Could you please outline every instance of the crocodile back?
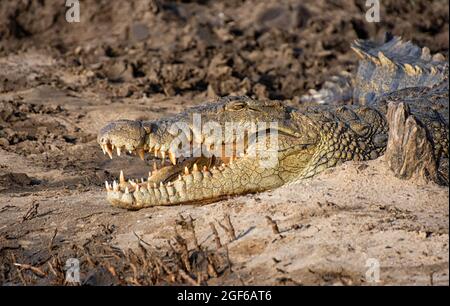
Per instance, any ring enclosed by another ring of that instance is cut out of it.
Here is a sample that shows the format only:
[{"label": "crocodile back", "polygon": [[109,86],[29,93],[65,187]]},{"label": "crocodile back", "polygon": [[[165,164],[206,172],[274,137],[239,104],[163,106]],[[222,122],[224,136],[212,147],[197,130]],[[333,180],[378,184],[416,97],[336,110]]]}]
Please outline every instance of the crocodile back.
[{"label": "crocodile back", "polygon": [[400,37],[394,37],[387,42],[379,45],[373,42],[366,40],[358,40],[353,43],[351,47],[358,54],[360,58],[357,74],[354,81],[353,100],[359,104],[368,105],[375,102],[380,96],[407,88],[422,87],[433,87],[445,80],[448,75],[448,64],[443,55],[439,53],[432,55],[427,47],[421,48],[410,42],[403,42]]}]

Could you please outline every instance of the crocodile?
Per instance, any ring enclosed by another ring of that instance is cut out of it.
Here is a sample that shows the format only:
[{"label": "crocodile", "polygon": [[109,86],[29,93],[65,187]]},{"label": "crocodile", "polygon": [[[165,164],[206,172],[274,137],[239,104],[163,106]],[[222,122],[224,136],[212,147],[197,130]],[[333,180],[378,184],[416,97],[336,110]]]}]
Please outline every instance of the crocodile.
[{"label": "crocodile", "polygon": [[[194,107],[172,117],[152,121],[134,120],[118,120],[109,123],[99,131],[97,140],[103,152],[112,158],[115,153],[119,156],[125,152],[136,155],[153,165],[146,179],[126,179],[122,170],[117,181],[105,182],[108,201],[115,206],[132,210],[151,206],[208,203],[234,196],[265,191],[310,178],[328,168],[350,161],[364,161],[378,158],[386,152],[390,129],[388,114],[390,106],[402,104],[425,131],[425,139],[432,149],[432,159],[436,164],[441,182],[448,183],[448,64],[441,54],[431,55],[429,49],[419,47],[398,37],[393,37],[380,44],[361,40],[355,41],[351,47],[360,58],[358,69],[353,80],[333,87],[325,84],[323,90],[315,93],[315,98],[326,96],[329,101],[341,99],[343,93],[351,97],[352,103],[343,105],[336,103],[304,103],[295,108],[277,100],[255,100],[246,96],[228,96],[211,103]],[[352,90],[347,88],[351,82]]]}]

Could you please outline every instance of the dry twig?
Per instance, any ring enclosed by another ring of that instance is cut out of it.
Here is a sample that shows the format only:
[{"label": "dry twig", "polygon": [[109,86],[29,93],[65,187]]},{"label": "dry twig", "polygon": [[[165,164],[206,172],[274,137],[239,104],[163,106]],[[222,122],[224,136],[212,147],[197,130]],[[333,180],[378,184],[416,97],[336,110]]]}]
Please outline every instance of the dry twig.
[{"label": "dry twig", "polygon": [[234,227],[231,221],[230,215],[228,213],[225,217],[225,221],[226,225],[223,224],[217,220],[216,221],[219,225],[227,234],[229,238],[230,242],[236,240],[236,236]]},{"label": "dry twig", "polygon": [[27,220],[30,220],[37,216],[38,213],[39,203],[37,203],[33,201],[33,202],[30,206],[26,213],[22,216],[22,221],[20,222],[23,222]]},{"label": "dry twig", "polygon": [[266,216],[267,224],[270,225],[274,234],[280,234],[280,232],[277,224],[276,221],[275,221],[271,218],[272,217]]},{"label": "dry twig", "polygon": [[191,215],[189,215],[189,219],[187,221],[188,228],[191,232],[193,237],[194,244],[197,250],[200,250],[200,245],[199,245],[197,237],[196,238],[195,228],[194,223],[193,225],[194,220]]},{"label": "dry twig", "polygon": [[194,286],[198,286],[199,285],[197,281],[196,281],[183,270],[179,268],[178,273],[181,277],[182,278],[190,284]]},{"label": "dry twig", "polygon": [[55,239],[58,231],[57,232],[57,228],[55,228],[53,235],[49,243],[49,244],[48,248],[50,252],[52,251],[54,242]]},{"label": "dry twig", "polygon": [[[17,268],[17,273],[19,278],[22,282],[24,286],[27,286],[27,282],[26,282],[21,270],[18,266]],[[14,254],[11,254],[11,258],[13,263],[17,262],[16,261]]]},{"label": "dry twig", "polygon": [[218,232],[213,222],[210,222],[210,226],[212,231],[214,235],[214,240],[216,245],[216,249],[220,249],[222,246]]},{"label": "dry twig", "polygon": [[26,264],[14,263],[14,266],[18,267],[22,270],[29,270],[33,272],[36,275],[40,277],[44,277],[48,275],[45,273],[40,269],[36,267],[32,266],[28,264]]}]

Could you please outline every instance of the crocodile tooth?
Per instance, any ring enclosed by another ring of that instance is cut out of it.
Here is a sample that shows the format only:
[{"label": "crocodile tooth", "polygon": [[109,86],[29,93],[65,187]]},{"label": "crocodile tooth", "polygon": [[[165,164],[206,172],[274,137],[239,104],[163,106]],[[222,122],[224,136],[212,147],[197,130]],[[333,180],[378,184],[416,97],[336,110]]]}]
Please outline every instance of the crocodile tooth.
[{"label": "crocodile tooth", "polygon": [[101,147],[102,150],[104,155],[106,155],[106,148],[105,150],[106,145],[102,144]]},{"label": "crocodile tooth", "polygon": [[175,154],[171,151],[169,149],[168,154],[169,158],[172,164],[175,165],[177,164],[176,158]]},{"label": "crocodile tooth", "polygon": [[164,187],[164,186],[163,182],[160,182],[160,187]]},{"label": "crocodile tooth", "polygon": [[123,171],[121,169],[120,174],[119,180],[120,184],[121,184],[125,183],[125,179]]},{"label": "crocodile tooth", "polygon": [[119,191],[119,186],[115,180],[113,182],[113,190],[115,191]]},{"label": "crocodile tooth", "polygon": [[199,171],[198,168],[197,164],[195,163],[194,162],[193,168],[193,172],[198,172]]},{"label": "crocodile tooth", "polygon": [[121,155],[121,151],[120,147],[118,147],[116,148],[117,156],[120,156]]},{"label": "crocodile tooth", "polygon": [[125,194],[129,194],[129,192],[128,185],[125,189]]},{"label": "crocodile tooth", "polygon": [[145,182],[144,178],[141,178],[141,183],[144,183]]},{"label": "crocodile tooth", "polygon": [[185,167],[184,169],[184,173],[185,175],[189,175],[189,171],[188,167]]},{"label": "crocodile tooth", "polygon": [[133,152],[130,150],[128,150],[129,154],[131,155]]},{"label": "crocodile tooth", "polygon": [[178,180],[182,181],[183,179],[181,175],[179,175],[178,178]]},{"label": "crocodile tooth", "polygon": [[149,181],[152,175],[152,172],[150,171],[149,170],[148,177],[148,179]]},{"label": "crocodile tooth", "polygon": [[155,160],[153,163],[153,171],[156,171],[154,172],[158,171],[158,168]]},{"label": "crocodile tooth", "polygon": [[134,180],[129,180],[129,182],[135,189],[137,185],[138,184],[133,181]]},{"label": "crocodile tooth", "polygon": [[164,166],[166,161],[166,153],[165,151],[161,151],[161,165]]},{"label": "crocodile tooth", "polygon": [[106,147],[106,150],[111,160],[113,158],[112,151],[111,147],[108,145],[104,146]]},{"label": "crocodile tooth", "polygon": [[145,160],[145,156],[144,149],[142,148],[140,148],[136,150],[138,154],[141,159],[142,160],[144,161]]},{"label": "crocodile tooth", "polygon": [[138,191],[140,190],[140,185],[136,184],[135,190]]},{"label": "crocodile tooth", "polygon": [[154,156],[157,157],[158,157],[158,149],[155,145],[154,150]]},{"label": "crocodile tooth", "polygon": [[108,181],[105,181],[105,186],[107,191],[111,191],[110,185],[109,185]]}]

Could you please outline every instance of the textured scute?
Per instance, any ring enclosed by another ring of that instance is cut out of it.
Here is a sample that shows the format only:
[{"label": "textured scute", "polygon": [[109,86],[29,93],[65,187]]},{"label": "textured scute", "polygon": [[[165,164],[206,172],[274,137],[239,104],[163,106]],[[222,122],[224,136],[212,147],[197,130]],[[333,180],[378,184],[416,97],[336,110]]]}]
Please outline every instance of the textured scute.
[{"label": "textured scute", "polygon": [[442,54],[438,53],[433,55],[427,47],[421,48],[409,41],[405,42],[399,37],[386,35],[385,43],[378,43],[368,40],[357,40],[351,45],[351,49],[358,55],[360,59],[357,70],[354,75],[345,71],[330,77],[319,90],[312,89],[300,99],[302,103],[314,104],[341,105],[351,103],[369,105],[382,95],[391,93],[405,88],[420,87],[432,87],[444,81],[448,76],[448,62]]},{"label": "textured scute", "polygon": [[377,44],[370,40],[357,40],[351,47],[357,49],[368,57],[380,59],[380,52],[385,56],[385,62],[389,60],[398,65],[410,64],[414,66],[426,67],[430,68],[433,66],[445,64],[445,59],[438,55],[431,55],[429,49],[425,47],[421,48],[409,41],[404,42],[401,37],[396,36],[382,44]]},{"label": "textured scute", "polygon": [[417,87],[432,87],[442,82],[448,74],[448,64],[443,55],[439,54],[431,55],[429,49],[425,47],[421,48],[410,42],[403,42],[400,37],[394,37],[383,44],[377,44],[371,41],[365,40],[358,40],[353,43],[351,47],[361,58],[354,84],[353,97],[354,102],[362,104],[369,104],[374,102],[379,96],[406,88]]}]

